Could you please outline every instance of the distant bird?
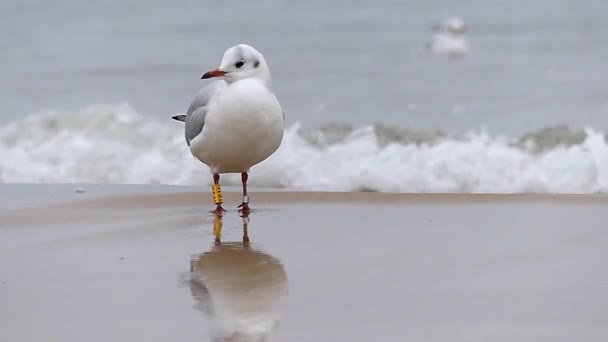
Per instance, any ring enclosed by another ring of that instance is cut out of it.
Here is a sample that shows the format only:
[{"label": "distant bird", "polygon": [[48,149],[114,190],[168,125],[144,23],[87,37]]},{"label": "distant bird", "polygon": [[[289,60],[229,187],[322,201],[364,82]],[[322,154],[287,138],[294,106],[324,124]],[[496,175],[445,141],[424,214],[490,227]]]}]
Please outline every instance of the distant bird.
[{"label": "distant bird", "polygon": [[250,45],[238,44],[226,50],[218,68],[204,73],[201,78],[206,79],[218,77],[222,78],[206,86],[194,97],[186,114],[173,116],[175,120],[185,122],[185,139],[193,156],[209,167],[213,175],[214,183],[212,188],[214,201],[216,208],[213,212],[218,213],[226,211],[222,206],[223,198],[220,186],[220,174],[231,173],[241,173],[243,192],[243,200],[239,207],[242,212],[250,212],[247,190],[248,173],[251,167],[265,160],[277,150],[282,142],[285,118],[280,104],[271,89],[271,74],[267,63],[263,55]]},{"label": "distant bird", "polygon": [[432,30],[433,34],[430,41],[427,44],[427,48],[430,52],[441,55],[446,55],[450,57],[460,57],[466,54],[471,46],[468,39],[466,36],[468,29],[467,25],[459,18],[454,17],[449,19],[441,25],[434,25]]}]

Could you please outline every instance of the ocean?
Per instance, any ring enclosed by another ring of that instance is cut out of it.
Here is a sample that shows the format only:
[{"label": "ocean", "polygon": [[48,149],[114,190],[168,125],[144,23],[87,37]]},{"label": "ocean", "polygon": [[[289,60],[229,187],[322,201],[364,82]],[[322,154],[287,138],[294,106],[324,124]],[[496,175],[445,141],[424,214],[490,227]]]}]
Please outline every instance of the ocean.
[{"label": "ocean", "polygon": [[[124,1],[84,2],[72,0],[7,2],[0,3],[0,22],[3,74],[0,80],[0,183],[52,183],[177,184],[206,186],[212,183],[208,169],[190,155],[184,139],[182,123],[171,120],[172,115],[185,112],[192,97],[208,83],[199,76],[218,65],[225,49],[240,42],[252,45],[265,54],[273,76],[273,88],[286,114],[287,130],[278,153],[251,170],[250,186],[313,190],[403,192],[530,193],[608,193],[608,44],[608,3],[601,1],[538,0],[534,1],[327,1],[292,2],[280,1]],[[425,49],[433,25],[451,16],[461,17],[468,26],[469,53],[457,59],[431,54]],[[223,175],[222,184],[239,184],[239,175]]]}]

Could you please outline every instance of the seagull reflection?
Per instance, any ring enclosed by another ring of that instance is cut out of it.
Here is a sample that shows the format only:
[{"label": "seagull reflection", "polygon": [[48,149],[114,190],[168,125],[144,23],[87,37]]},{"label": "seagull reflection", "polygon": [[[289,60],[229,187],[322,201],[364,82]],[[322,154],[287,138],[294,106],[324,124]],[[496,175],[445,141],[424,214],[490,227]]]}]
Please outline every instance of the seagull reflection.
[{"label": "seagull reflection", "polygon": [[215,242],[211,250],[198,255],[190,263],[190,290],[197,303],[196,307],[202,311],[210,322],[211,342],[269,341],[276,331],[282,316],[283,306],[288,293],[287,276],[282,263],[276,258],[252,246],[249,241],[248,230],[249,214],[243,215],[243,236],[240,242],[227,242],[221,241],[223,221],[222,214],[215,216],[214,229]]}]

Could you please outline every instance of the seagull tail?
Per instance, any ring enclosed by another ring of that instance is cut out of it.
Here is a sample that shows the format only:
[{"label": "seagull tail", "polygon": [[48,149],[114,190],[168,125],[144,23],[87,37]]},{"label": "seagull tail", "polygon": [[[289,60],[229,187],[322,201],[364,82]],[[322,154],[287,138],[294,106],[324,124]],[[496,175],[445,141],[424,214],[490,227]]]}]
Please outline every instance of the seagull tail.
[{"label": "seagull tail", "polygon": [[178,114],[180,115],[176,115],[172,116],[172,119],[183,122],[187,121],[186,120],[186,115],[182,114]]}]

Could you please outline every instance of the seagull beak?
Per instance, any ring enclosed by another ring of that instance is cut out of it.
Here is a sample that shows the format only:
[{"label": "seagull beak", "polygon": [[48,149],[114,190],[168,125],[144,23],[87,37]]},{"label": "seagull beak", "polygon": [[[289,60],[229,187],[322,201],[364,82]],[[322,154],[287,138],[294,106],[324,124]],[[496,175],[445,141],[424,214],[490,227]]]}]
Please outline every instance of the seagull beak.
[{"label": "seagull beak", "polygon": [[206,79],[216,77],[220,77],[224,76],[227,72],[219,70],[220,69],[215,69],[210,71],[209,71],[202,75],[201,79]]}]

